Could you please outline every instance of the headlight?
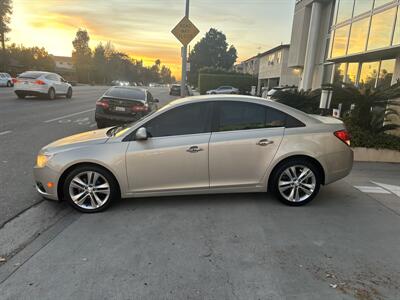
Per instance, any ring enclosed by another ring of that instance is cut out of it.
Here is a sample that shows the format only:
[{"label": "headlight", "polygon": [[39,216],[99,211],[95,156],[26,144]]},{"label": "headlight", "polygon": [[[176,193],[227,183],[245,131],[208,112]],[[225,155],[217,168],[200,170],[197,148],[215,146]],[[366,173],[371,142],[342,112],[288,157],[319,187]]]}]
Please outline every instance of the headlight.
[{"label": "headlight", "polygon": [[38,168],[42,168],[46,166],[48,161],[49,161],[52,156],[53,155],[47,154],[40,154],[37,156],[36,165]]}]

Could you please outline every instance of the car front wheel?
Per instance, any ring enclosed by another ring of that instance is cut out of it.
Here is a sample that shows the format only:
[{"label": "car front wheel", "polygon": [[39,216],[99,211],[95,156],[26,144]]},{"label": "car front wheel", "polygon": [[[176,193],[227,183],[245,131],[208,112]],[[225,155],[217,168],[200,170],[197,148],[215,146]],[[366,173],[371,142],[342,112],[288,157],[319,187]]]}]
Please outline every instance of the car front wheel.
[{"label": "car front wheel", "polygon": [[278,167],[273,173],[270,187],[280,201],[287,205],[294,206],[299,206],[307,204],[315,198],[319,191],[321,183],[321,176],[318,168],[311,161],[303,159],[295,159],[287,161],[280,165]]},{"label": "car front wheel", "polygon": [[89,213],[99,212],[108,208],[113,201],[119,198],[118,184],[112,175],[107,171],[102,168],[95,166],[83,166],[75,169],[69,173],[64,183],[63,190],[64,198],[76,209],[82,212]]},{"label": "car front wheel", "polygon": [[72,98],[72,94],[73,94],[72,88],[68,88],[68,90],[66,96],[67,99],[71,99]]}]

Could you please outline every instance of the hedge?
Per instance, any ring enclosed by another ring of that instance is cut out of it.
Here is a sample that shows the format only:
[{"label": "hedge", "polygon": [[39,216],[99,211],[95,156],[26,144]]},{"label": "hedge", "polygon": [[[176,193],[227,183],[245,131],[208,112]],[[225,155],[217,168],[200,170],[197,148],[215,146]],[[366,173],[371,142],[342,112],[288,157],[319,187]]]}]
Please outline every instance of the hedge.
[{"label": "hedge", "polygon": [[198,85],[200,94],[205,94],[209,90],[215,89],[221,86],[225,85],[232,86],[239,89],[240,94],[249,94],[252,86],[257,86],[257,80],[250,75],[244,74],[219,74],[199,73]]}]

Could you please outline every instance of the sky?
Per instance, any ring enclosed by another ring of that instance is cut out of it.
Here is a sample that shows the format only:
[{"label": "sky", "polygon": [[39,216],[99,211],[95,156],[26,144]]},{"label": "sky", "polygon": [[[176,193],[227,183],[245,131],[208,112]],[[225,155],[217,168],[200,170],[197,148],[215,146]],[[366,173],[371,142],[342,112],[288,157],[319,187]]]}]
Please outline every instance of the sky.
[{"label": "sky", "polygon": [[[151,65],[158,57],[163,64],[167,64],[178,78],[180,73],[180,44],[170,32],[184,15],[185,0],[13,0],[12,30],[9,35],[10,43],[22,44],[26,46],[36,46],[45,47],[50,54],[64,56],[71,56],[72,50],[72,41],[78,28],[87,29],[91,39],[89,47],[93,48],[100,42],[105,43],[111,41],[118,50],[125,52],[135,59],[142,59],[146,65]],[[199,28],[200,34],[189,44],[193,46],[212,27],[222,31],[226,34],[228,43],[234,45],[238,51],[238,62],[283,43],[288,43],[290,39],[295,0],[190,0],[190,19]]]}]

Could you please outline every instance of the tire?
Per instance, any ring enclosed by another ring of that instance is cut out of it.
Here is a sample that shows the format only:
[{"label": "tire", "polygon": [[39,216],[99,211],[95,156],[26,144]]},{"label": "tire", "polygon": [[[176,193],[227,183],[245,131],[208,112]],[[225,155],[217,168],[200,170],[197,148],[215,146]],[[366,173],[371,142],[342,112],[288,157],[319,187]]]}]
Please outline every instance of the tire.
[{"label": "tire", "polygon": [[312,201],[318,193],[321,185],[321,175],[319,169],[311,160],[301,159],[290,159],[277,166],[271,175],[270,185],[269,187],[278,199],[283,203],[290,206],[302,206]]},{"label": "tire", "polygon": [[56,94],[54,88],[50,88],[48,92],[47,96],[49,100],[55,100],[56,98]]},{"label": "tire", "polygon": [[7,83],[7,87],[12,87],[13,86],[12,82],[8,81]]},{"label": "tire", "polygon": [[20,99],[25,99],[26,95],[25,94],[20,92],[16,92],[16,94],[19,100]]},{"label": "tire", "polygon": [[72,94],[73,94],[72,88],[68,88],[68,90],[66,96],[67,99],[71,99],[72,98]]},{"label": "tire", "polygon": [[108,127],[106,123],[103,121],[96,121],[97,125],[98,130],[99,129],[102,129]]},{"label": "tire", "polygon": [[[81,166],[74,169],[67,175],[63,185],[63,195],[65,200],[78,211],[86,213],[94,213],[106,210],[111,204],[111,203],[120,198],[120,194],[118,184],[113,176],[106,170],[100,167],[87,165],[89,166]],[[96,191],[96,186],[98,187],[97,192]]]}]

